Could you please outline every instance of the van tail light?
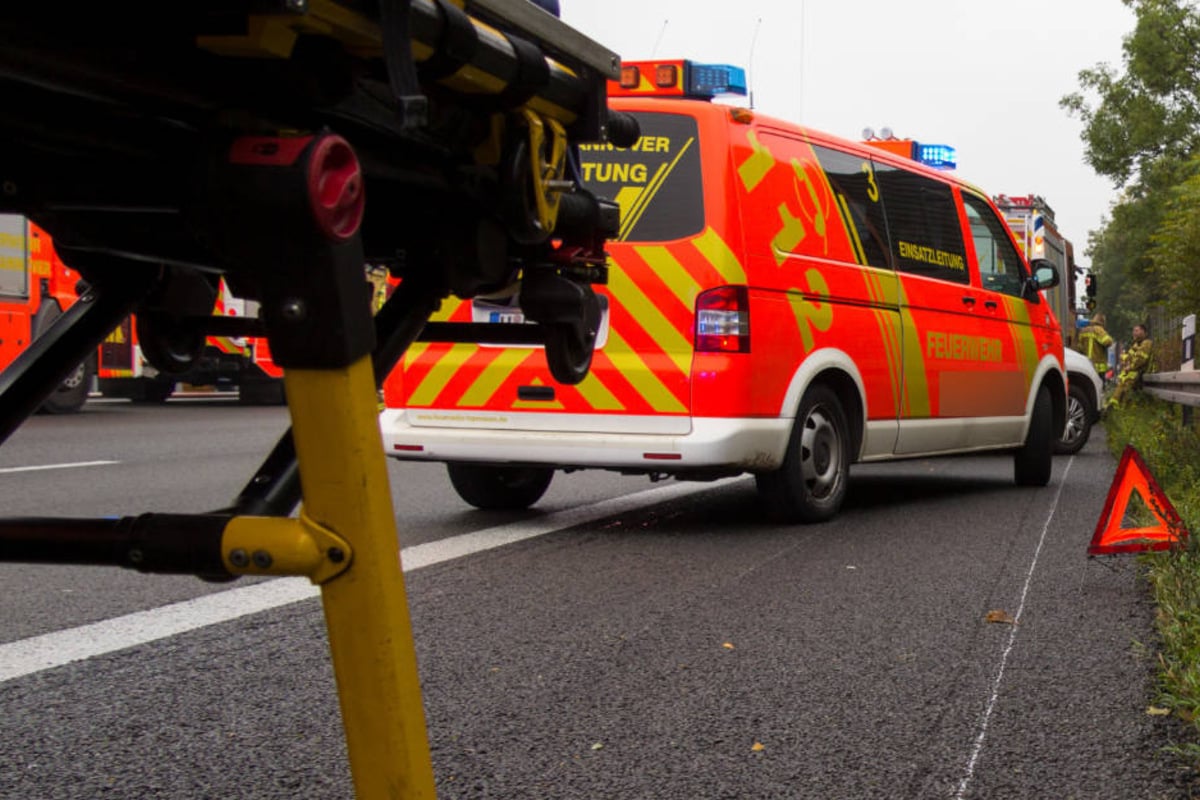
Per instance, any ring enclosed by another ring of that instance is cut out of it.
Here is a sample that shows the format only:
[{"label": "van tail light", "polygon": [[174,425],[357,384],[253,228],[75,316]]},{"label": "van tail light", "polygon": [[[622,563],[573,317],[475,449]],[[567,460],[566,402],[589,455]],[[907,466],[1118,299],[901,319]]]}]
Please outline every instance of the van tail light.
[{"label": "van tail light", "polygon": [[745,353],[750,352],[750,326],[748,292],[745,286],[725,286],[706,291],[699,295],[696,302],[695,347],[696,352],[732,352]]}]

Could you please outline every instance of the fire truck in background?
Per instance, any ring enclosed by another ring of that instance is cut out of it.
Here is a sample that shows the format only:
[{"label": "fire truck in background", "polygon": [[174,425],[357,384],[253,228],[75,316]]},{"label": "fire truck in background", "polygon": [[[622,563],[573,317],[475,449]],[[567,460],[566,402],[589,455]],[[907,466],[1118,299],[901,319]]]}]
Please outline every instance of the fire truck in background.
[{"label": "fire truck in background", "polygon": [[1076,300],[1075,291],[1076,268],[1072,244],[1060,232],[1055,223],[1053,210],[1042,197],[1030,194],[1023,196],[997,195],[992,199],[1002,214],[1027,259],[1044,258],[1054,262],[1063,280],[1051,291],[1045,293],[1062,327],[1064,344],[1070,347],[1075,341]]},{"label": "fire truck in background", "polygon": [[[180,384],[238,390],[241,401],[254,404],[283,403],[282,370],[273,363],[265,337],[215,335],[208,337],[203,355],[171,375],[158,371],[147,362],[139,342],[137,319],[129,317],[108,336],[96,355],[83,362],[41,407],[47,413],[71,413],[81,409],[94,385],[101,395],[143,402],[164,402]],[[79,275],[60,260],[47,233],[21,215],[1,214],[0,219],[0,369],[8,366],[32,340],[42,333],[76,300]],[[231,317],[256,317],[255,304],[232,297],[222,280],[216,290],[215,315]]]},{"label": "fire truck in background", "polygon": [[[46,330],[76,299],[76,285],[81,277],[59,259],[47,234],[21,215],[0,214],[0,369],[8,366],[29,344]],[[94,356],[80,365],[40,407],[46,413],[71,413],[79,410],[86,400],[98,366]]]}]

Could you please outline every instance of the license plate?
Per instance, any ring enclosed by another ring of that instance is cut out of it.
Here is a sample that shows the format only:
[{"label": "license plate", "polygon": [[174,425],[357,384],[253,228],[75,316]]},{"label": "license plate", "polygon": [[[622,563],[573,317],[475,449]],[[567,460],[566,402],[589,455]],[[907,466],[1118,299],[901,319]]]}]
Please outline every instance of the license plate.
[{"label": "license plate", "polygon": [[489,322],[494,323],[521,324],[525,322],[524,314],[519,311],[491,311],[489,315]]}]

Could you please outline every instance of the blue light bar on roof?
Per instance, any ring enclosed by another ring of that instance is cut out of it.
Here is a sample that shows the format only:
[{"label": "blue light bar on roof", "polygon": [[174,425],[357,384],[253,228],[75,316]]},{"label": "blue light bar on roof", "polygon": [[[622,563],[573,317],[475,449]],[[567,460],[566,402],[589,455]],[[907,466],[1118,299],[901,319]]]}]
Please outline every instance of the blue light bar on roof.
[{"label": "blue light bar on roof", "polygon": [[942,144],[928,144],[918,143],[917,148],[916,161],[936,169],[955,169],[957,165],[956,148]]},{"label": "blue light bar on roof", "polygon": [[712,97],[723,94],[747,95],[747,84],[745,70],[731,65],[701,64],[688,62],[688,79],[686,95],[693,97]]}]

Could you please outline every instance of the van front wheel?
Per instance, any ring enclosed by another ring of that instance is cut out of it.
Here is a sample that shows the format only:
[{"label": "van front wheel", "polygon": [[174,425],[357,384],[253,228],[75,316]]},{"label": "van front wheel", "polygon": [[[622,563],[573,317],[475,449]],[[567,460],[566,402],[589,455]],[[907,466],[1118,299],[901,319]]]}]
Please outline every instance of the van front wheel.
[{"label": "van front wheel", "polygon": [[1020,486],[1046,486],[1050,481],[1054,445],[1057,438],[1053,429],[1053,402],[1047,386],[1041,386],[1035,401],[1028,432],[1024,444],[1014,455],[1014,475],[1015,483]]},{"label": "van front wheel", "polygon": [[447,463],[447,469],[451,484],[462,500],[471,505],[484,510],[523,510],[534,504],[543,496],[553,477],[553,468],[503,466],[468,463]]},{"label": "van front wheel", "polygon": [[835,393],[826,386],[816,385],[809,388],[802,399],[789,440],[783,464],[777,471],[756,475],[757,489],[766,506],[768,517],[779,521],[807,523],[828,520],[838,513],[846,494],[851,456],[849,430],[844,411]]}]

